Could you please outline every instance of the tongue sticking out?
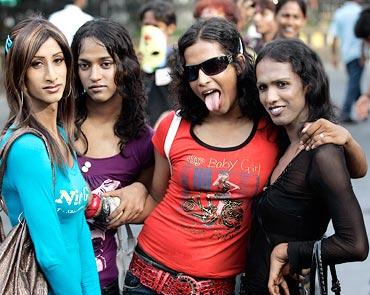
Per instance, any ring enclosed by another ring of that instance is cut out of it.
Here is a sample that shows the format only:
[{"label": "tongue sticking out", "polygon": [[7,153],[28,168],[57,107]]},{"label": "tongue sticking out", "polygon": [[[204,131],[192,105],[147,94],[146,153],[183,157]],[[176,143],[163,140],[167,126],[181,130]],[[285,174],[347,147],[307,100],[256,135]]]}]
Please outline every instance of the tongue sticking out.
[{"label": "tongue sticking out", "polygon": [[220,107],[221,100],[220,99],[220,94],[218,91],[214,91],[205,97],[205,103],[209,111],[218,111]]}]

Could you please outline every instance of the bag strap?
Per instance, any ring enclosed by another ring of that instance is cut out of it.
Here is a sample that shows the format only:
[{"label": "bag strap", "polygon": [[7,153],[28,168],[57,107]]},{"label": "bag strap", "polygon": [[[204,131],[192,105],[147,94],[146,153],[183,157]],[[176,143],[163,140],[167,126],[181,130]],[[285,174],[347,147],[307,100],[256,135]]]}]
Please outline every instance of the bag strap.
[{"label": "bag strap", "polygon": [[169,163],[171,173],[172,175],[172,167],[169,155],[170,150],[175,137],[178,130],[179,126],[181,122],[181,117],[179,111],[176,111],[174,115],[167,133],[165,140],[164,147],[164,151],[166,156]]},{"label": "bag strap", "polygon": [[[33,134],[39,137],[44,141],[48,153],[50,156],[50,151],[45,137],[42,133],[37,130],[33,128],[27,127],[23,127],[25,128],[20,128],[14,131],[13,133],[4,145],[0,150],[0,157],[1,161],[0,170],[0,211],[4,211],[4,213],[8,215],[7,209],[2,195],[2,183],[6,168],[8,154],[11,147],[14,142],[20,137],[25,134]],[[55,177],[54,173],[53,164],[52,162],[53,179],[53,181]]]},{"label": "bag strap", "polygon": [[[315,281],[316,273],[317,271],[318,278],[320,295],[328,295],[327,280],[327,266],[323,264],[322,260],[321,253],[322,240],[319,240],[314,243],[312,258],[312,262],[310,274],[310,294],[313,295],[315,294]],[[341,290],[340,283],[337,276],[336,272],[335,265],[329,265],[332,279],[332,286],[331,291],[336,295],[340,295]]]},{"label": "bag strap", "polygon": [[135,239],[131,228],[129,224],[125,224],[121,226],[120,226],[117,231],[118,239],[118,243],[119,249],[125,250],[124,247],[124,242],[123,227],[125,227],[127,234],[127,252],[134,251],[135,245]]}]

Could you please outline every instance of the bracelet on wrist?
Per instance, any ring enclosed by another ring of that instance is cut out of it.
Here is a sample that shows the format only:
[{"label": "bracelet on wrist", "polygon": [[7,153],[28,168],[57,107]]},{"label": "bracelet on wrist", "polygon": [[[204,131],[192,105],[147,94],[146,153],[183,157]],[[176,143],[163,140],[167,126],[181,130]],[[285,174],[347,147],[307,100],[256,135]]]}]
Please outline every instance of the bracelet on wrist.
[{"label": "bracelet on wrist", "polygon": [[89,219],[94,217],[98,211],[100,207],[101,203],[101,199],[98,195],[94,194],[92,194],[92,198],[88,206],[86,207],[85,212],[85,217]]},{"label": "bracelet on wrist", "polygon": [[107,218],[110,214],[110,208],[109,203],[106,197],[102,197],[101,200],[101,208],[100,212],[95,218],[96,221],[105,223],[107,222]]}]

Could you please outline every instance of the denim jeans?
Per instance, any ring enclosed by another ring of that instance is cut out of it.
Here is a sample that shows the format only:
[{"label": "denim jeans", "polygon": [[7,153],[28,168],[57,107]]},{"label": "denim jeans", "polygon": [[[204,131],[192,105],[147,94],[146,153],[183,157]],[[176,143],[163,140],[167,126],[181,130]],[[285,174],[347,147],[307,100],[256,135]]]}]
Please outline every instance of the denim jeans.
[{"label": "denim jeans", "polygon": [[124,288],[124,292],[122,293],[129,295],[156,295],[157,293],[141,284],[138,278],[135,276],[129,271],[128,271],[125,278]]},{"label": "denim jeans", "polygon": [[364,66],[360,64],[360,60],[361,59],[357,58],[346,64],[346,68],[348,77],[347,90],[344,102],[342,109],[342,119],[347,119],[350,117],[352,106],[357,100],[361,94],[361,79],[364,67]]},{"label": "denim jeans", "polygon": [[115,281],[111,283],[107,286],[101,289],[101,294],[104,295],[119,295],[119,289],[118,280]]}]

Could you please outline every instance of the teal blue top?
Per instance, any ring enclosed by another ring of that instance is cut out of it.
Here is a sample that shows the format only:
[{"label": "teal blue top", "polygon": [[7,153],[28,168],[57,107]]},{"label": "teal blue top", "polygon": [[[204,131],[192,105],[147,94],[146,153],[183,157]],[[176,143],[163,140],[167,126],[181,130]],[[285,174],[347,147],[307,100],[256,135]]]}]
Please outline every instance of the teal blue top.
[{"label": "teal blue top", "polygon": [[[73,295],[90,294],[100,294],[100,289],[96,264],[89,230],[84,214],[84,210],[87,203],[90,191],[79,169],[76,157],[74,157],[72,167],[66,166],[64,171],[55,166],[55,188],[53,183],[51,165],[45,145],[42,139],[32,134],[25,134],[16,140],[11,148],[8,156],[7,165],[3,181],[3,195],[12,225],[17,224],[19,215],[25,218],[35,249],[37,260],[51,288],[49,294]],[[0,145],[2,146],[12,133],[8,130]]]}]

